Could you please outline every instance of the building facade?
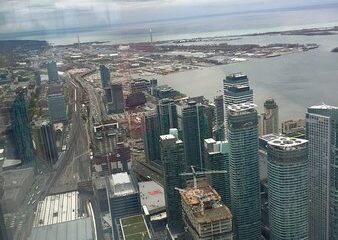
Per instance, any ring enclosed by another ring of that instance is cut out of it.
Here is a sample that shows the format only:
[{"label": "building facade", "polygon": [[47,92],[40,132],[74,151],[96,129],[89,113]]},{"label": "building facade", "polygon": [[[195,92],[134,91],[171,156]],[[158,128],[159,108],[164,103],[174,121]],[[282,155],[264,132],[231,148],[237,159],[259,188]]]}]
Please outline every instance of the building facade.
[{"label": "building facade", "polygon": [[99,70],[100,70],[100,74],[102,87],[103,89],[105,88],[109,88],[111,80],[111,77],[109,68],[108,68],[104,65],[100,65]]},{"label": "building facade", "polygon": [[178,128],[178,124],[177,113],[176,105],[173,100],[167,98],[165,99],[160,100],[157,106],[157,112],[159,123],[160,134],[163,135],[168,134],[170,128]]},{"label": "building facade", "polygon": [[279,132],[279,111],[278,106],[274,100],[274,99],[269,98],[271,99],[267,99],[264,103],[264,112],[261,116],[261,131],[260,135],[274,134],[278,134]]},{"label": "building facade", "polygon": [[229,167],[229,143],[226,141],[216,141],[212,139],[204,139],[205,161],[205,168],[209,170],[214,170],[218,171],[221,170],[226,171],[226,173],[218,174],[212,174],[208,175],[209,181],[212,186],[218,193],[221,197],[223,203],[227,206],[231,206],[230,195],[230,190]]},{"label": "building facade", "polygon": [[338,178],[338,140],[337,136],[338,130],[338,108],[333,106],[323,105],[313,106],[309,108],[306,114],[306,138],[309,142],[309,196],[310,200],[309,215],[309,221],[310,239],[314,240],[333,239],[338,239],[338,190],[338,186],[337,182]]},{"label": "building facade", "polygon": [[111,90],[110,88],[111,94],[111,102],[109,98],[107,98],[108,102],[107,103],[108,113],[112,113],[116,114],[121,113],[124,111],[124,104],[123,89],[122,84],[118,83],[113,83],[115,84],[111,84]]},{"label": "building facade", "polygon": [[308,153],[307,140],[293,138],[280,137],[268,142],[268,184],[269,190],[268,194],[269,210],[269,218],[272,240],[309,239],[308,210],[309,204],[308,187]]},{"label": "building facade", "polygon": [[48,96],[48,104],[49,114],[51,122],[63,122],[68,120],[67,116],[65,99],[64,95],[59,93],[60,94],[52,94]]},{"label": "building facade", "polygon": [[24,164],[35,165],[35,158],[33,148],[32,136],[31,131],[31,127],[28,118],[27,108],[26,101],[24,93],[21,90],[17,95],[13,103],[11,111],[11,127],[13,134],[14,139],[16,144],[17,154]]},{"label": "building facade", "polygon": [[159,140],[160,140],[159,125],[157,117],[158,116],[154,113],[150,114],[148,114],[144,116],[143,120],[144,138],[144,148],[147,161],[150,163],[154,162],[161,165],[160,153]]},{"label": "building facade", "polygon": [[167,219],[168,225],[170,230],[174,232],[182,232],[183,230],[182,210],[179,192],[174,188],[182,188],[185,186],[183,177],[179,175],[184,171],[184,151],[183,142],[175,137],[174,135],[170,134],[166,135],[160,135],[160,144],[161,158],[163,167],[164,175],[164,183],[165,201],[167,209]]},{"label": "building facade", "polygon": [[43,122],[40,129],[41,137],[41,142],[43,145],[44,155],[46,159],[50,164],[54,164],[58,159],[58,153],[56,145],[56,141],[54,132],[53,125],[48,121],[44,121],[46,122]]},{"label": "building facade", "polygon": [[55,61],[52,61],[47,63],[47,70],[48,78],[49,82],[54,82],[58,81],[59,78],[58,73],[57,65]]},{"label": "building facade", "polygon": [[255,240],[260,239],[261,233],[261,215],[260,192],[259,167],[258,156],[258,116],[254,104],[247,103],[232,105],[228,106],[227,112],[228,120],[228,138],[230,149],[229,169],[230,175],[231,210],[234,218],[234,231],[235,239],[240,240]]},{"label": "building facade", "polygon": [[[224,123],[226,128],[227,126],[227,110],[228,106],[234,104],[238,104],[248,102],[253,103],[253,91],[250,87],[249,85],[249,81],[247,75],[239,73],[234,73],[236,74],[228,75],[223,81],[223,97],[224,105],[223,103],[224,109]],[[227,130],[225,130],[225,139],[227,136]]]}]

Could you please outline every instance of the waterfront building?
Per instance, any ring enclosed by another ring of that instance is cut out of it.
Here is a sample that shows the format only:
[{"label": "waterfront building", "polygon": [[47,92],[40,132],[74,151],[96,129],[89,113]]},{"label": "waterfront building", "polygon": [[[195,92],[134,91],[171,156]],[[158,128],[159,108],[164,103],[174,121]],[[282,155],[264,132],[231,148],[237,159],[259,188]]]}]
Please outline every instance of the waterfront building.
[{"label": "waterfront building", "polygon": [[218,239],[227,240],[233,240],[232,227],[232,215],[228,207],[222,203],[221,198],[217,191],[207,184],[206,186],[188,187],[180,191],[182,205],[183,217],[185,224],[189,234],[189,239],[196,240]]},{"label": "waterfront building", "polygon": [[57,80],[59,79],[57,65],[55,61],[52,61],[47,63],[47,69],[48,79],[50,83],[53,82],[59,81]]},{"label": "waterfront building", "polygon": [[224,104],[223,95],[221,95],[214,98],[215,112],[215,129],[214,134],[216,138],[216,140],[224,140]]},{"label": "waterfront building", "polygon": [[45,159],[46,160],[51,164],[54,164],[58,159],[58,153],[56,145],[56,141],[54,132],[53,125],[48,121],[44,121],[40,127],[41,141],[44,153]]},{"label": "waterfront building", "polygon": [[102,87],[103,89],[108,88],[109,88],[111,80],[111,77],[109,68],[108,68],[104,65],[100,65],[100,74]]},{"label": "waterfront building", "polygon": [[183,229],[182,210],[179,192],[175,188],[184,188],[184,179],[180,175],[184,170],[184,151],[183,142],[171,134],[166,135],[160,135],[160,144],[161,158],[163,167],[165,200],[167,211],[167,219],[168,225],[170,230],[176,233],[181,231],[182,233]]},{"label": "waterfront building", "polygon": [[[249,85],[249,81],[247,75],[240,73],[237,73],[226,76],[226,77],[223,81],[223,90],[224,112],[224,123],[226,128],[227,126],[227,110],[228,106],[234,104],[238,104],[248,102],[253,103],[253,91],[250,87]],[[225,130],[225,139],[227,136],[227,130]]]},{"label": "waterfront building", "polygon": [[178,128],[177,112],[176,105],[173,100],[167,98],[165,99],[160,100],[157,106],[157,113],[159,121],[160,134],[163,135],[168,134],[170,128]]},{"label": "waterfront building", "polygon": [[268,188],[269,218],[271,233],[271,239],[276,240],[305,239],[309,239],[308,210],[309,203],[308,186],[308,153],[307,140],[283,137],[279,137],[268,142]]},{"label": "waterfront building", "polygon": [[228,106],[227,110],[228,122],[227,120],[228,138],[230,150],[229,168],[230,180],[231,209],[234,219],[234,231],[235,239],[240,240],[255,240],[260,239],[261,233],[261,215],[260,192],[259,170],[258,153],[258,118],[256,109],[254,104],[247,103],[232,105]]},{"label": "waterfront building", "polygon": [[160,153],[159,144],[160,136],[159,129],[159,125],[158,121],[157,116],[154,112],[150,114],[146,114],[143,118],[144,142],[144,151],[145,149],[146,160],[150,163],[154,162],[161,165]]},{"label": "waterfront building", "polygon": [[205,139],[211,137],[211,134],[209,134],[207,126],[208,126],[207,119],[205,115],[205,106],[201,104],[197,104],[194,100],[187,103],[189,104],[184,104],[178,107],[178,112],[179,126],[182,132],[184,146],[186,167],[192,166],[196,166],[200,170],[203,166],[204,138]]},{"label": "waterfront building", "polygon": [[279,132],[279,111],[278,106],[274,100],[274,99],[269,98],[271,99],[267,99],[264,103],[264,112],[261,116],[260,122],[261,124],[261,130],[260,135],[274,134],[278,134]]},{"label": "waterfront building", "polygon": [[338,201],[337,197],[338,193],[338,160],[338,108],[322,104],[317,106],[313,106],[309,108],[306,114],[306,138],[309,142],[309,190],[309,200],[310,204],[309,211],[309,220],[310,240],[336,239],[338,235]]},{"label": "waterfront building", "polygon": [[19,91],[13,103],[11,111],[11,127],[13,135],[16,145],[17,154],[24,164],[34,165],[35,161],[35,158],[33,150],[33,144],[32,140],[31,127],[28,119],[27,106],[25,96],[23,91]]},{"label": "waterfront building", "polygon": [[51,122],[62,122],[67,121],[67,116],[65,99],[64,95],[60,93],[56,94],[52,94],[48,96],[48,106],[49,114]]},{"label": "waterfront building", "polygon": [[222,170],[227,172],[220,174],[208,174],[209,181],[214,189],[219,193],[221,197],[224,204],[230,206],[230,190],[229,167],[229,143],[226,141],[216,141],[211,138],[204,140],[205,162],[205,168],[209,170],[215,170],[217,171]]}]

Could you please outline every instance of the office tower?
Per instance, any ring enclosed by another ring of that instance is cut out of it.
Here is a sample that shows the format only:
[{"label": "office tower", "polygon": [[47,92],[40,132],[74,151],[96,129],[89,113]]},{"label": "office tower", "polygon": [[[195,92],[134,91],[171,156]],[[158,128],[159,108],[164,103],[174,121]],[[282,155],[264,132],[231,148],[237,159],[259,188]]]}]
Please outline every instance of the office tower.
[{"label": "office tower", "polygon": [[227,206],[222,203],[220,195],[211,186],[207,185],[208,186],[196,186],[198,188],[190,187],[180,190],[181,199],[182,204],[183,218],[189,234],[189,239],[198,240],[214,239],[231,240],[233,239],[232,232],[232,215]]},{"label": "office tower", "polygon": [[309,142],[309,196],[310,200],[309,215],[309,221],[310,239],[314,240],[333,239],[337,239],[338,233],[338,182],[338,135],[338,108],[322,104],[323,105],[313,106],[308,109],[306,116],[306,137]]},{"label": "office tower", "polygon": [[52,94],[48,96],[48,107],[50,119],[53,122],[60,122],[67,121],[66,104],[64,95],[59,93],[60,94]]},{"label": "office tower", "polygon": [[58,159],[58,154],[57,150],[56,143],[53,126],[49,121],[44,121],[46,122],[43,122],[40,129],[41,135],[41,143],[43,144],[42,148],[43,146],[44,155],[46,159],[50,164],[54,164]]},{"label": "office tower", "polygon": [[100,74],[102,87],[103,89],[111,87],[110,86],[111,78],[110,73],[110,69],[103,65],[100,65]]},{"label": "office tower", "polygon": [[230,190],[229,167],[229,145],[227,141],[216,141],[211,138],[204,140],[205,162],[205,168],[209,170],[223,170],[227,173],[219,174],[212,174],[208,175],[209,180],[212,186],[220,195],[225,205],[230,206]]},{"label": "office tower", "polygon": [[167,98],[165,99],[160,100],[157,106],[157,113],[159,121],[160,134],[163,135],[168,134],[170,128],[178,128],[177,111],[176,106],[173,100]]},{"label": "office tower", "polygon": [[160,155],[159,142],[160,138],[159,127],[157,116],[154,112],[150,114],[146,114],[143,118],[144,141],[144,147],[147,161],[151,163],[152,162],[154,162],[158,164],[161,164]]},{"label": "office tower", "polygon": [[49,82],[54,82],[58,81],[59,78],[58,73],[57,65],[55,61],[52,61],[47,63],[47,70],[48,78]]},{"label": "office tower", "polygon": [[228,139],[230,147],[230,158],[229,162],[230,182],[231,208],[234,219],[235,238],[238,240],[255,240],[260,239],[261,231],[261,216],[260,193],[259,168],[258,155],[258,121],[257,112],[254,104],[247,103],[232,105],[228,106],[227,114],[228,118]]},{"label": "office tower", "polygon": [[[249,85],[249,81],[246,75],[239,73],[234,73],[236,74],[228,75],[223,81],[223,90],[224,112],[224,119],[225,129],[228,125],[227,124],[227,110],[228,106],[234,104],[238,104],[248,102],[253,103],[253,90],[249,88],[251,87]],[[225,130],[225,138],[227,138],[227,130]]]},{"label": "office tower", "polygon": [[279,132],[279,119],[278,115],[279,113],[278,106],[274,100],[274,99],[269,98],[271,99],[267,99],[264,103],[264,112],[261,116],[261,131],[262,129],[261,135],[274,134],[278,134]]},{"label": "office tower", "polygon": [[208,134],[207,127],[207,120],[204,111],[205,106],[198,104],[194,101],[190,101],[187,105],[178,106],[178,111],[179,125],[182,131],[185,155],[186,167],[193,165],[200,169],[203,165],[203,144],[204,139],[212,137]]},{"label": "office tower", "polygon": [[18,155],[24,164],[34,164],[34,156],[32,139],[31,130],[30,124],[28,118],[26,102],[25,97],[23,91],[19,91],[13,103],[11,111],[11,125]]},{"label": "office tower", "polygon": [[271,239],[276,240],[305,239],[309,239],[308,210],[309,203],[308,198],[308,174],[308,153],[307,140],[283,137],[278,138],[268,142],[268,183],[269,191],[268,195],[269,209],[269,218],[271,233]]},{"label": "office tower", "polygon": [[215,129],[214,133],[216,140],[224,140],[224,104],[223,95],[221,95],[214,98],[215,112]]},{"label": "office tower", "polygon": [[175,137],[174,135],[169,134],[167,135],[160,135],[160,144],[161,158],[163,167],[164,175],[164,183],[165,201],[167,209],[167,218],[169,229],[175,232],[179,232],[183,231],[182,209],[181,206],[180,196],[179,192],[174,187],[180,188],[184,187],[184,179],[180,175],[184,170],[184,155],[183,142]]},{"label": "office tower", "polygon": [[[123,93],[122,84],[118,83],[113,83],[115,84],[111,84],[111,88],[110,89],[111,93],[110,97],[107,97],[107,100],[108,112],[111,113],[115,114],[122,113],[124,110],[124,102]],[[109,89],[106,90],[109,92]],[[107,92],[106,95],[107,96]]]}]

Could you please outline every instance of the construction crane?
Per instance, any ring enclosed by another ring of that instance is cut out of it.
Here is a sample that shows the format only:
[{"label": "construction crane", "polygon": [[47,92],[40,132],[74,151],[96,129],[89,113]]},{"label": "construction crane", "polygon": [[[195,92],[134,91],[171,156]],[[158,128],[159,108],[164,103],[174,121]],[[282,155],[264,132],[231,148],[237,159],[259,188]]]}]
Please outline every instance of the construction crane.
[{"label": "construction crane", "polygon": [[193,176],[194,189],[198,188],[197,187],[197,176],[199,175],[214,174],[218,174],[227,173],[227,171],[223,170],[215,170],[199,171],[195,171],[195,167],[193,166],[191,166],[191,171],[193,172],[189,173],[187,172],[179,174],[182,176]]}]

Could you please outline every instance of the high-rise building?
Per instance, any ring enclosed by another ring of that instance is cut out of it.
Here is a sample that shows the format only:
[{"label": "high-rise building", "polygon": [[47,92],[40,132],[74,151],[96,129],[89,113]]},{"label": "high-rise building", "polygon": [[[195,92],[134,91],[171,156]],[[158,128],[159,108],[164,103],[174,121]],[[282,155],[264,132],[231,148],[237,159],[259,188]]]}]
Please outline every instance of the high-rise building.
[{"label": "high-rise building", "polygon": [[323,105],[313,106],[308,109],[306,116],[306,139],[310,142],[308,143],[309,153],[309,200],[310,204],[309,211],[309,222],[310,240],[337,239],[338,233],[338,201],[337,197],[338,193],[338,122],[338,108],[333,106]]},{"label": "high-rise building", "polygon": [[157,113],[159,121],[160,134],[163,135],[168,134],[170,128],[177,128],[178,126],[177,113],[176,105],[173,100],[167,98],[165,99],[160,100],[157,106]]},{"label": "high-rise building", "polygon": [[[8,236],[4,219],[4,213],[2,208],[2,204],[0,200],[0,239],[3,240],[7,240],[9,239]],[[2,176],[0,176],[0,199],[2,199],[3,193],[4,192],[3,185],[4,181]],[[0,173],[1,175],[1,171]]]},{"label": "high-rise building", "polygon": [[[253,103],[253,91],[250,87],[249,85],[249,81],[247,75],[239,73],[235,73],[227,76],[226,77],[223,81],[223,90],[224,112],[224,123],[226,128],[227,126],[227,110],[228,106],[234,104],[238,104],[248,102]],[[227,130],[225,130],[225,139],[227,136]]]},{"label": "high-rise building", "polygon": [[228,207],[222,203],[220,195],[211,186],[208,185],[204,186],[190,187],[180,190],[182,202],[183,218],[189,234],[189,239],[198,240],[216,239],[229,240],[233,240],[232,229],[232,215]]},{"label": "high-rise building", "polygon": [[48,105],[50,120],[53,122],[60,122],[67,121],[66,104],[64,95],[59,93],[60,94],[52,94],[48,96]]},{"label": "high-rise building", "polygon": [[231,209],[234,219],[234,231],[235,239],[240,240],[255,240],[260,239],[261,233],[261,215],[260,192],[259,167],[258,156],[258,118],[256,109],[254,104],[247,103],[232,105],[228,106],[227,111],[228,120],[227,124],[228,132],[228,139],[230,147],[230,158],[229,163],[230,183]]},{"label": "high-rise building", "polygon": [[186,166],[188,167],[192,165],[202,169],[203,165],[204,139],[210,138],[212,134],[208,135],[207,123],[207,119],[204,112],[204,105],[198,104],[194,101],[190,101],[189,103],[178,107],[178,111],[179,127],[181,128],[183,139],[185,155]]},{"label": "high-rise building", "polygon": [[28,119],[27,108],[25,97],[23,91],[19,91],[12,105],[11,118],[11,126],[16,145],[17,152],[19,157],[24,164],[29,164],[34,165],[35,161],[31,131],[31,127]]},{"label": "high-rise building", "polygon": [[174,135],[169,134],[167,135],[160,135],[160,145],[161,157],[164,173],[164,183],[165,201],[167,209],[167,217],[169,229],[175,232],[179,232],[183,231],[182,208],[181,206],[180,195],[178,191],[174,188],[181,188],[185,185],[183,177],[179,175],[184,171],[184,151],[183,142],[175,137]]},{"label": "high-rise building", "polygon": [[151,113],[153,114],[146,114],[143,119],[144,141],[144,147],[147,161],[151,163],[152,162],[154,162],[161,165],[159,142],[160,138],[159,127],[157,116],[155,113]]},{"label": "high-rise building", "polygon": [[[115,84],[111,84],[111,100],[110,102],[110,98],[107,97],[107,103],[108,112],[116,114],[121,113],[124,111],[124,101],[122,84],[118,83],[113,83]],[[109,93],[109,88],[108,91]],[[107,96],[107,94],[105,95]]]},{"label": "high-rise building", "polygon": [[209,180],[212,186],[220,195],[224,204],[230,206],[231,202],[230,201],[230,190],[229,167],[229,145],[227,141],[216,141],[211,138],[204,140],[205,162],[205,168],[209,170],[223,170],[227,173],[219,174],[212,174],[208,175]]},{"label": "high-rise building", "polygon": [[108,68],[104,65],[100,65],[100,74],[102,86],[102,88],[109,88],[111,79],[110,72],[109,68]]},{"label": "high-rise building", "polygon": [[275,99],[269,98],[271,99],[267,99],[264,103],[264,112],[261,116],[261,131],[260,135],[274,134],[278,134],[279,132],[279,118],[278,114],[279,114],[278,106],[274,100]]},{"label": "high-rise building", "polygon": [[42,123],[40,130],[41,138],[43,146],[44,155],[46,159],[50,164],[54,164],[58,159],[58,153],[56,145],[56,141],[54,133],[53,125],[48,121],[46,121]]},{"label": "high-rise building", "polygon": [[281,240],[298,239],[309,239],[308,210],[309,203],[308,198],[308,155],[307,140],[283,137],[280,137],[268,142],[268,184],[269,190],[268,194],[269,210],[269,217],[271,233],[271,239]]},{"label": "high-rise building", "polygon": [[52,61],[47,63],[47,70],[48,78],[49,82],[54,82],[58,81],[59,78],[58,73],[57,65],[55,61]]},{"label": "high-rise building", "polygon": [[224,104],[223,95],[221,95],[214,98],[215,112],[215,129],[214,133],[216,140],[224,140]]}]

